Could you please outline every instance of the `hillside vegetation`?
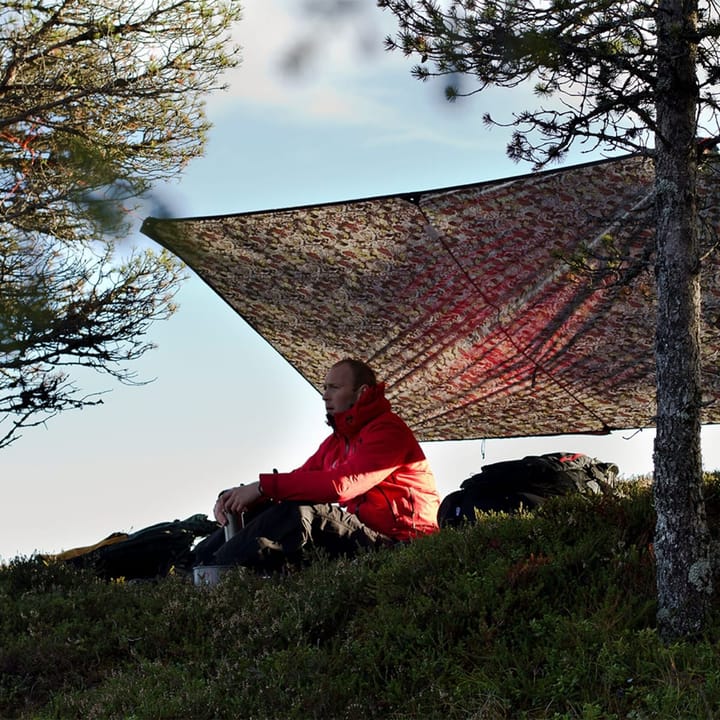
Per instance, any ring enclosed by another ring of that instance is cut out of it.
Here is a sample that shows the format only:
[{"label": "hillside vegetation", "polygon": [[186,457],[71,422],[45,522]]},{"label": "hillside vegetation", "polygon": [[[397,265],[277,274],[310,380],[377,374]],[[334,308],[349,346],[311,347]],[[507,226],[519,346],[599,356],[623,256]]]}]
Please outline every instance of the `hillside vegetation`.
[{"label": "hillside vegetation", "polygon": [[[720,718],[720,622],[716,610],[704,638],[665,647],[656,636],[652,539],[654,522],[650,489],[638,481],[616,497],[572,497],[549,500],[537,513],[517,516],[484,515],[476,526],[442,532],[407,546],[341,562],[319,558],[302,571],[266,579],[232,570],[216,588],[196,588],[187,577],[174,576],[150,583],[103,582],[88,573],[36,558],[18,558],[0,570],[2,642],[0,650],[0,718],[166,719],[424,719],[461,720]],[[712,474],[706,482],[710,523],[716,538],[720,511],[720,475]]]}]

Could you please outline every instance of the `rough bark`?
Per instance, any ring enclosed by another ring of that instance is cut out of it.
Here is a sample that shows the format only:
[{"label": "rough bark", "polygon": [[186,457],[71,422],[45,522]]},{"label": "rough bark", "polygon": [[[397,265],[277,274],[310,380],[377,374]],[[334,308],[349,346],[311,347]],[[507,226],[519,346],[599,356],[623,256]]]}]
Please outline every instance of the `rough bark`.
[{"label": "rough bark", "polygon": [[654,453],[654,493],[657,516],[655,551],[657,564],[658,630],[665,640],[695,635],[702,630],[712,588],[708,533],[702,489],[702,466],[700,446],[701,410],[701,376],[699,346],[700,297],[700,260],[696,205],[698,159],[695,133],[698,96],[695,37],[697,1],[661,0],[658,5],[658,39],[656,169],[657,210],[656,267],[658,306],[656,341],[657,394],[657,431]]}]

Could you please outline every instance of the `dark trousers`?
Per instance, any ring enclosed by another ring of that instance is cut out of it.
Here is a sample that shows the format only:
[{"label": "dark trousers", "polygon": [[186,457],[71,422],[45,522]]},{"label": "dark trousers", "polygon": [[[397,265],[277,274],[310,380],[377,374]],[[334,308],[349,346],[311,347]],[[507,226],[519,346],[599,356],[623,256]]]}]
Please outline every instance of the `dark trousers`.
[{"label": "dark trousers", "polygon": [[197,564],[210,565],[241,565],[265,572],[278,570],[287,565],[299,565],[308,560],[308,551],[313,547],[318,547],[332,557],[351,556],[361,549],[371,549],[393,545],[393,540],[363,524],[357,517],[332,504],[308,504],[297,502],[285,501],[267,506],[249,520],[243,528],[226,542],[224,529],[217,530],[196,546],[194,551]]}]

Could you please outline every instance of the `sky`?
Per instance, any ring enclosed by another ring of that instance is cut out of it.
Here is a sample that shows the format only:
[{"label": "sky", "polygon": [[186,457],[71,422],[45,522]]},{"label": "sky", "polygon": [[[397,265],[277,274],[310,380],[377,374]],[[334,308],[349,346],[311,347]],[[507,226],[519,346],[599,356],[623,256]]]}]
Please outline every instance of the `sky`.
[{"label": "sky", "polygon": [[[131,366],[145,385],[130,388],[95,373],[79,373],[77,383],[87,390],[107,390],[102,406],[69,411],[36,428],[28,429],[16,443],[0,451],[0,561],[92,544],[115,531],[131,532],[152,524],[200,513],[210,514],[218,490],[256,479],[258,472],[298,467],[328,433],[320,394],[191,271],[176,297],[181,308],[171,319],[153,325],[148,338],[158,347]],[[337,23],[308,18],[298,0],[244,0],[244,17],[233,31],[242,48],[243,62],[227,75],[228,91],[208,97],[208,116],[213,124],[205,154],[175,180],[156,190],[174,217],[192,217],[272,209],[452,186],[528,173],[531,167],[512,163],[504,154],[510,131],[485,128],[481,117],[487,110],[504,117],[532,103],[524,91],[491,91],[449,105],[442,97],[442,86],[421,83],[410,76],[411,60],[382,50],[382,38],[393,29],[392,18],[369,3],[359,3],[360,14]],[[618,465],[624,478],[651,472],[654,432],[645,429],[602,436],[571,436],[423,444],[443,497],[488,463],[545,452],[581,452]],[[720,431],[714,427],[702,431],[705,469],[720,468]],[[286,61],[297,46],[309,50],[299,67]],[[154,243],[136,232],[126,244],[155,248]],[[574,152],[565,165],[601,157]]]}]

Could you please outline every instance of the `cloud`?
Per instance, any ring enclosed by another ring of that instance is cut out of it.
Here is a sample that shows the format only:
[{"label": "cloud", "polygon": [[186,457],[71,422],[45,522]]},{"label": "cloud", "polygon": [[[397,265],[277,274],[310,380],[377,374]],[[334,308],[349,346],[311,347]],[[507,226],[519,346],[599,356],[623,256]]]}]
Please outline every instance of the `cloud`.
[{"label": "cloud", "polygon": [[[354,82],[374,71],[378,64],[388,61],[382,49],[383,31],[379,25],[375,26],[370,18],[380,13],[375,7],[363,6],[374,13],[361,12],[362,22],[355,15],[351,24],[347,18],[327,18],[311,13],[301,3],[284,0],[245,0],[243,18],[236,26],[233,38],[242,46],[243,62],[225,76],[231,87],[228,94],[211,97],[211,102],[239,100],[279,107],[290,106],[315,116],[320,108],[338,113],[340,108],[352,108],[355,103]],[[312,97],[312,103],[297,103],[297,99]]]},{"label": "cloud", "polygon": [[234,40],[242,46],[242,63],[226,75],[229,91],[211,96],[208,105],[210,117],[233,113],[240,118],[246,109],[282,116],[289,125],[362,127],[372,129],[372,144],[406,144],[419,140],[448,147],[483,148],[499,140],[482,129],[481,113],[500,105],[504,111],[527,103],[529,94],[514,90],[511,103],[507,95],[499,103],[500,91],[491,90],[451,105],[444,99],[442,79],[421,83],[410,76],[412,60],[384,50],[383,39],[396,30],[394,17],[366,0],[315,0],[312,4],[295,0],[245,0],[243,17],[234,30]]},{"label": "cloud", "polygon": [[[226,75],[229,91],[211,96],[208,106],[214,112],[229,112],[241,105],[265,108],[269,112],[283,111],[292,122],[305,123],[327,122],[404,129],[398,124],[401,117],[408,115],[407,108],[420,101],[430,110],[433,104],[445,104],[440,87],[429,87],[410,77],[411,61],[399,54],[385,52],[383,45],[384,37],[395,30],[393,17],[364,0],[356,3],[318,2],[314,13],[298,0],[245,0],[243,19],[236,26],[233,39],[242,46],[242,63]],[[343,14],[319,13],[317,6],[329,7],[334,5],[348,10]],[[414,123],[419,126],[425,122],[424,112],[414,114]]]}]

